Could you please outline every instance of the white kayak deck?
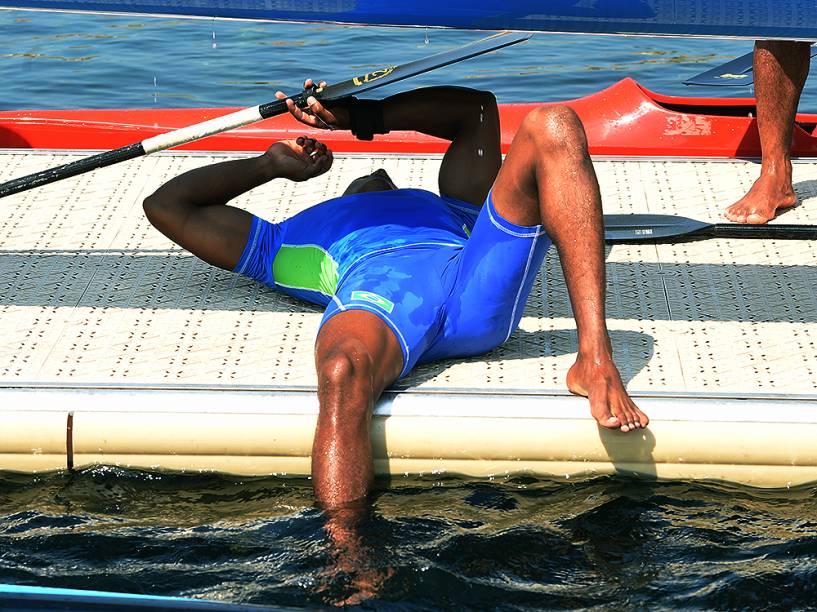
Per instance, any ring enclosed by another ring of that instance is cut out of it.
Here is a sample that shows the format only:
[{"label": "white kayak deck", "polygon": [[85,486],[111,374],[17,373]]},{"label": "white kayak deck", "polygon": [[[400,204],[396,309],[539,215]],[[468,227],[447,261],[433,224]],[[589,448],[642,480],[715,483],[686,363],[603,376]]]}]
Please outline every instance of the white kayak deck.
[{"label": "white kayak deck", "polygon": [[[185,170],[231,157],[221,154],[165,152],[4,199],[0,230],[0,420],[0,469],[34,471],[109,462],[136,467],[259,473],[307,474],[316,407],[312,349],[321,309],[279,294],[245,278],[212,268],[176,247],[151,227],[142,214],[141,201],[163,182]],[[629,435],[598,430],[584,400],[567,394],[563,379],[577,352],[575,328],[555,249],[549,253],[518,330],[505,345],[482,357],[441,362],[418,368],[378,406],[374,433],[379,470],[399,474],[443,471],[481,476],[523,471],[556,476],[614,473],[674,478],[710,478],[763,486],[787,486],[817,479],[817,241],[707,240],[677,244],[608,246],[608,323],[617,361],[629,391],[654,420],[647,431]],[[596,159],[606,212],[666,213],[713,221],[752,184],[760,166],[747,160]],[[351,179],[384,166],[398,185],[435,190],[439,156],[339,156],[331,173],[307,183],[273,181],[234,202],[270,220],[279,220],[318,201],[340,194]],[[774,222],[817,224],[817,162],[795,162],[795,188],[803,204]],[[0,181],[77,159],[80,153],[0,151]]]}]

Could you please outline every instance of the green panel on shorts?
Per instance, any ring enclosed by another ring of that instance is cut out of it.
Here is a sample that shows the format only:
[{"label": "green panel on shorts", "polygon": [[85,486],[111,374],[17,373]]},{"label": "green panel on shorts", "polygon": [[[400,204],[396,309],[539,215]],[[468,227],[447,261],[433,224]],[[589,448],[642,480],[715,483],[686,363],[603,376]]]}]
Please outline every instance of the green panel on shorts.
[{"label": "green panel on shorts", "polygon": [[330,297],[335,293],[338,281],[337,264],[328,252],[316,245],[292,245],[282,244],[273,262],[273,277],[276,284],[284,287],[314,291]]}]

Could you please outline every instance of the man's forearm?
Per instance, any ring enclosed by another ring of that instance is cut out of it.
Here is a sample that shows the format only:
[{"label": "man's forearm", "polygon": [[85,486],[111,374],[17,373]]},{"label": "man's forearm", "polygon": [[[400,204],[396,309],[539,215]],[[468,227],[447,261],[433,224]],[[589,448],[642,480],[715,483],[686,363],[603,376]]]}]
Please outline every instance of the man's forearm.
[{"label": "man's forearm", "polygon": [[480,116],[497,113],[495,99],[492,93],[457,87],[429,87],[398,94],[384,99],[384,126],[389,130],[411,130],[453,141],[463,128],[477,124],[482,120]]},{"label": "man's forearm", "polygon": [[227,161],[191,170],[173,179],[158,189],[152,197],[176,201],[183,201],[198,207],[225,204],[232,199],[251,189],[277,177],[274,163],[265,154],[251,158]]}]

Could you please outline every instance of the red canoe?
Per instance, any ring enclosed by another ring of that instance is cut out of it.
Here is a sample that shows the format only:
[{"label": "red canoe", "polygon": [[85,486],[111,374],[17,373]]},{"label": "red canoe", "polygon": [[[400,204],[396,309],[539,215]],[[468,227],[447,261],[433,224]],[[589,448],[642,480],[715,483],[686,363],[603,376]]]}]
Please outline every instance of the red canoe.
[{"label": "red canoe", "polygon": [[[585,125],[592,153],[596,155],[655,156],[756,157],[761,155],[753,99],[695,98],[667,96],[649,91],[631,79],[627,78],[600,92],[565,103],[577,111]],[[165,132],[238,110],[234,108],[198,108],[192,109],[37,110],[0,112],[0,148],[70,149],[113,149]],[[184,145],[180,149],[220,151],[263,151],[270,142],[309,132],[289,116],[279,116],[253,125]],[[321,131],[319,136],[337,152],[395,153],[440,153],[445,149],[443,141],[416,133],[404,132],[381,136],[372,142],[359,142],[346,133]],[[797,156],[817,156],[817,137],[812,134],[817,124],[817,115],[800,114],[793,138],[793,154]],[[506,150],[522,119],[536,104],[503,104],[501,108],[503,146]]]}]

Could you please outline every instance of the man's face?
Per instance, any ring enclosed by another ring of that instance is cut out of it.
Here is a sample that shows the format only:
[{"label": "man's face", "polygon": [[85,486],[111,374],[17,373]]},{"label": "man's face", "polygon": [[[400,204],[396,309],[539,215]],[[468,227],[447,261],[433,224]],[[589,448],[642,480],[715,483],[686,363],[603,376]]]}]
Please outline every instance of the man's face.
[{"label": "man's face", "polygon": [[384,169],[379,169],[372,173],[358,178],[352,181],[343,194],[344,195],[382,191],[395,190],[396,186]]}]

